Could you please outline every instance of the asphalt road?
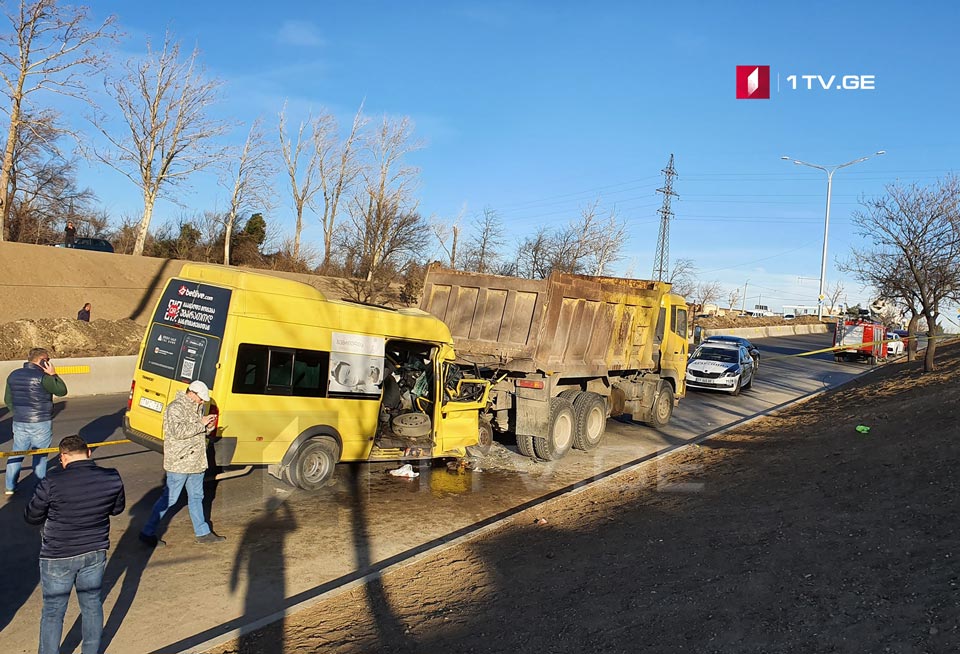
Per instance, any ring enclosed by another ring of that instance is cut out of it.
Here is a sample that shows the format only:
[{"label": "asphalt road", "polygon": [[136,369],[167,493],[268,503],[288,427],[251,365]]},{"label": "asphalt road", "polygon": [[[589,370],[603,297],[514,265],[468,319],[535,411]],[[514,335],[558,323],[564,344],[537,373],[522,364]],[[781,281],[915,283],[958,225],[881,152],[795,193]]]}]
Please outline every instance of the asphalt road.
[{"label": "asphalt road", "polygon": [[[680,446],[706,432],[718,430],[806,395],[841,383],[870,369],[866,364],[836,363],[829,353],[801,358],[794,355],[829,346],[829,334],[758,340],[762,363],[753,389],[736,398],[722,393],[690,391],[680,403],[668,428],[659,432],[631,422],[610,419],[604,444],[591,454],[574,451],[560,462],[536,465],[516,456],[517,471],[490,470],[456,475],[441,467],[422,466],[417,480],[397,479],[384,473],[397,464],[340,465],[333,485],[314,494],[291,489],[261,471],[207,486],[207,501],[214,529],[229,539],[224,545],[195,545],[183,499],[164,537],[169,546],[155,550],[143,547],[136,539],[162,486],[162,456],[128,444],[97,449],[96,460],[119,470],[125,482],[128,512],[113,521],[111,552],[105,578],[105,645],[114,652],[178,651],[348,581],[520,506],[617,469],[667,448]],[[39,530],[23,523],[22,512],[35,479],[30,475],[21,482],[23,490],[0,508],[1,555],[6,571],[0,603],[0,651],[8,654],[36,649],[41,602],[37,561]],[[119,438],[126,395],[63,400],[55,420],[55,438],[78,432],[90,442]],[[79,628],[74,600],[65,624],[67,651],[79,650]],[[0,408],[0,447],[10,449],[10,417]]]}]

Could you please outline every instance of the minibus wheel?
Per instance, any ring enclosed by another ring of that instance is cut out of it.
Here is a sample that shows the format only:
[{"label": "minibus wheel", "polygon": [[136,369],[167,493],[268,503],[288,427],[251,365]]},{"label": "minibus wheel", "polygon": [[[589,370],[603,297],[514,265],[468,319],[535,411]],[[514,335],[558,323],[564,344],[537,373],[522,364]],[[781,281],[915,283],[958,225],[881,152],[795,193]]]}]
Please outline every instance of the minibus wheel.
[{"label": "minibus wheel", "polygon": [[299,448],[293,462],[287,471],[291,484],[305,490],[313,491],[325,486],[333,476],[336,464],[340,456],[340,450],[338,445],[332,438],[321,437],[312,439]]}]

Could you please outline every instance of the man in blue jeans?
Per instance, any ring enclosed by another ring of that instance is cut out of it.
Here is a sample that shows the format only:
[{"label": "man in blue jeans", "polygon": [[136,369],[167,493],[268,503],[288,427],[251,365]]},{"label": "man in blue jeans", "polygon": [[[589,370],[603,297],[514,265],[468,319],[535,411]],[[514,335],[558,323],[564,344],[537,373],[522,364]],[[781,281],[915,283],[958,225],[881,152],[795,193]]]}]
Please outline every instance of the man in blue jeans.
[{"label": "man in blue jeans", "polygon": [[166,408],[163,415],[163,442],[164,468],[166,472],[166,490],[155,503],[151,516],[139,536],[141,541],[152,548],[166,543],[155,535],[160,522],[171,506],[175,505],[185,486],[188,496],[188,510],[193,526],[197,543],[203,544],[220,542],[227,539],[212,532],[204,517],[203,508],[203,477],[207,467],[206,446],[206,436],[214,429],[215,415],[203,416],[203,405],[210,400],[209,390],[203,381],[196,380],[190,383],[186,391],[178,391],[173,400]]},{"label": "man in blue jeans", "polygon": [[43,525],[40,555],[40,577],[43,602],[40,631],[39,654],[57,654],[60,650],[64,617],[71,592],[75,586],[80,607],[82,624],[82,654],[98,654],[103,627],[101,588],[109,543],[110,517],[123,513],[125,506],[125,495],[122,481],[117,470],[97,467],[85,440],[73,434],[62,439],[59,445],[61,467],[54,467],[38,485],[25,510],[25,518],[28,523]]},{"label": "man in blue jeans", "polygon": [[[13,451],[49,448],[52,440],[53,396],[64,396],[68,393],[66,385],[56,372],[47,350],[43,348],[32,348],[28,354],[28,359],[20,369],[14,370],[7,378],[3,402],[12,413]],[[8,499],[15,493],[24,456],[15,456],[8,459],[5,478],[5,494]],[[47,454],[33,455],[33,470],[38,479],[44,479],[47,467]]]}]

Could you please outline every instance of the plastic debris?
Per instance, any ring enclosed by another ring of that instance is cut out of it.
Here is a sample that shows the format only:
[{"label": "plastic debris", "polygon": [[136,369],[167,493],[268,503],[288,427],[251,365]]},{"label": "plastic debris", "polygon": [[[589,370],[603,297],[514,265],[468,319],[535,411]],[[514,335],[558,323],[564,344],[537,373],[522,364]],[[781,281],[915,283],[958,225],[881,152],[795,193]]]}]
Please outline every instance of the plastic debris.
[{"label": "plastic debris", "polygon": [[537,518],[534,520],[534,524],[541,525],[547,524],[547,520],[548,519],[540,517],[542,518]]},{"label": "plastic debris", "polygon": [[412,466],[409,464],[405,464],[399,468],[389,471],[389,474],[396,477],[410,478],[414,478],[418,477],[420,473],[413,470]]},{"label": "plastic debris", "polygon": [[862,434],[866,434],[870,432],[870,427],[868,426],[863,425],[859,425],[855,427],[856,431]]}]

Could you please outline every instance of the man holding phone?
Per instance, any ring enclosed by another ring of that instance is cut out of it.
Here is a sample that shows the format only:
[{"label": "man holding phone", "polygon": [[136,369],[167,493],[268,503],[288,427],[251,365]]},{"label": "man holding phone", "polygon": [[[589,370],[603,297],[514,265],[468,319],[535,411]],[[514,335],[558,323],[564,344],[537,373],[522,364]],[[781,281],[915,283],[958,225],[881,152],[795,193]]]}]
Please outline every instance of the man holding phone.
[{"label": "man holding phone", "polygon": [[[22,368],[15,370],[7,377],[4,402],[12,415],[13,451],[49,448],[52,440],[53,396],[61,397],[67,395],[67,386],[57,374],[47,350],[43,348],[34,348],[29,351],[27,360]],[[8,499],[15,493],[24,456],[9,457],[6,468],[5,493]],[[33,455],[33,470],[39,480],[45,478],[47,466],[47,454]]]}]

